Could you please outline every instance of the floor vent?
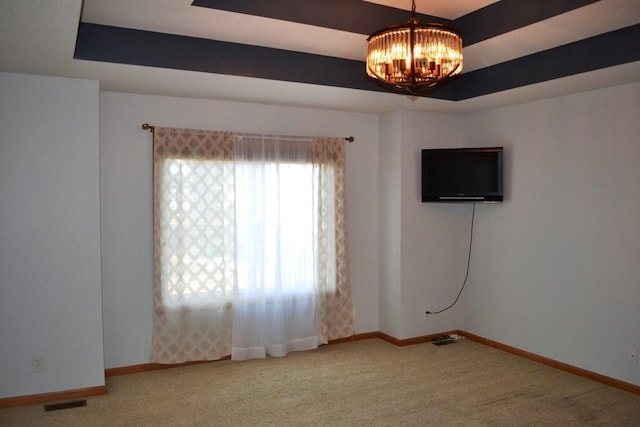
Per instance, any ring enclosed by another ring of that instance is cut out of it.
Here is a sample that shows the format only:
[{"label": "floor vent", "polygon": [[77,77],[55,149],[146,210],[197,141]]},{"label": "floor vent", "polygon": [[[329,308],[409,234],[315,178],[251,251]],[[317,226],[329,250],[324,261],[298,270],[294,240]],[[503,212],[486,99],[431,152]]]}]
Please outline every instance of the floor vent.
[{"label": "floor vent", "polygon": [[447,335],[443,335],[445,336],[440,336],[435,338],[432,340],[432,344],[439,346],[456,343],[456,339],[454,337]]},{"label": "floor vent", "polygon": [[47,404],[43,407],[45,412],[72,408],[88,406],[86,400],[77,400],[71,401],[51,404]]}]

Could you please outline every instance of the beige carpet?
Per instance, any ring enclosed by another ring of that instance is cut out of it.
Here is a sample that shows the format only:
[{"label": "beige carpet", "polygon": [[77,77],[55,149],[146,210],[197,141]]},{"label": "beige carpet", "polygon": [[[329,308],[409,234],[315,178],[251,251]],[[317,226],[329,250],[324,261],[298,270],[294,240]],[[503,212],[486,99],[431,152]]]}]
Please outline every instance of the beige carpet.
[{"label": "beige carpet", "polygon": [[42,404],[0,410],[0,426],[70,426],[125,425],[148,426],[403,426],[640,426],[640,396],[606,386],[467,340],[440,347],[428,343],[401,347],[376,339],[324,346],[314,351],[291,354],[284,358],[240,362],[224,361],[108,378],[109,395],[88,398],[86,407],[45,412]]}]

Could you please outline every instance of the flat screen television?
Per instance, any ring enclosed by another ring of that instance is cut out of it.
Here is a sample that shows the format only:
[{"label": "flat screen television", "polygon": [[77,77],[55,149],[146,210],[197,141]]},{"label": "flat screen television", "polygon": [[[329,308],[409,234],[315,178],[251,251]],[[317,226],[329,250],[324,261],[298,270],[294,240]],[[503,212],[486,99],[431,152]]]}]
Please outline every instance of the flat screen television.
[{"label": "flat screen television", "polygon": [[422,202],[460,202],[495,203],[503,201],[503,147],[477,147],[475,148],[436,149],[422,149],[421,179],[422,189]]}]

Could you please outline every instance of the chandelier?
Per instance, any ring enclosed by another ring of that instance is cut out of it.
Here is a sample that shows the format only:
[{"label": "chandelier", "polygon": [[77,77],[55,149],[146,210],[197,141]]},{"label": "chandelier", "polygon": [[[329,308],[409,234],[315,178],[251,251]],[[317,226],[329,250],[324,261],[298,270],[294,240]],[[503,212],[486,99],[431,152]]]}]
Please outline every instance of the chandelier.
[{"label": "chandelier", "polygon": [[394,91],[415,95],[440,85],[461,73],[463,68],[462,39],[460,34],[454,29],[438,24],[433,23],[425,24],[417,20],[415,16],[415,1],[412,1],[412,16],[404,25],[393,25],[372,33],[367,40],[367,49],[366,68],[368,77],[387,88]]}]

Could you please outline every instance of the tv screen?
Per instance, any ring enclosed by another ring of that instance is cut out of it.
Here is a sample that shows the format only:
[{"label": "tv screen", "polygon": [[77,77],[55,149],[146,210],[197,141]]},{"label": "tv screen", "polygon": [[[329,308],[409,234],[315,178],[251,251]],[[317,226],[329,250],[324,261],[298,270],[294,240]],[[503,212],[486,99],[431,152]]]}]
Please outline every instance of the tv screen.
[{"label": "tv screen", "polygon": [[422,149],[422,202],[461,202],[494,203],[503,201],[503,147],[481,147],[479,148],[429,149]]}]

